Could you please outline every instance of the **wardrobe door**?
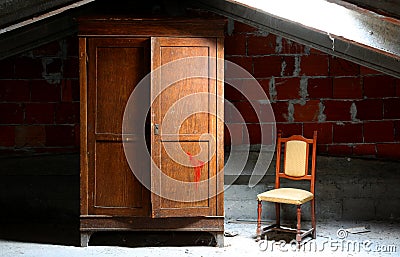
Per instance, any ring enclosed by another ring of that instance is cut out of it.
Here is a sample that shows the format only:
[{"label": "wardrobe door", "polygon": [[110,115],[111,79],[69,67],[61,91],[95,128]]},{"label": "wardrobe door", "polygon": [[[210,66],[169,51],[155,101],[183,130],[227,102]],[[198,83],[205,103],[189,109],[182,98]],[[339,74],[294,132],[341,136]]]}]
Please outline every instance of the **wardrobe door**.
[{"label": "wardrobe door", "polygon": [[[87,42],[88,46],[88,70],[88,116],[87,126],[88,154],[88,185],[82,185],[88,187],[88,215],[140,216],[149,216],[150,200],[149,191],[136,179],[137,174],[149,175],[150,171],[149,161],[143,160],[141,171],[135,171],[135,176],[128,163],[127,158],[134,158],[134,156],[125,156],[123,144],[131,144],[131,148],[135,148],[136,130],[127,131],[128,135],[122,136],[123,115],[127,101],[138,82],[149,72],[150,65],[149,60],[149,54],[150,38],[89,38]],[[142,98],[149,99],[149,93]],[[144,151],[147,149],[137,149],[137,151]],[[131,140],[123,142],[127,138]]]},{"label": "wardrobe door", "polygon": [[217,126],[218,120],[216,116],[217,110],[218,97],[222,92],[217,91],[218,86],[217,75],[217,38],[202,38],[156,37],[151,40],[152,54],[151,64],[152,74],[151,86],[152,112],[152,132],[151,136],[152,148],[152,170],[151,174],[152,190],[152,217],[215,216],[217,212],[217,196],[217,144],[221,143],[217,139]]}]

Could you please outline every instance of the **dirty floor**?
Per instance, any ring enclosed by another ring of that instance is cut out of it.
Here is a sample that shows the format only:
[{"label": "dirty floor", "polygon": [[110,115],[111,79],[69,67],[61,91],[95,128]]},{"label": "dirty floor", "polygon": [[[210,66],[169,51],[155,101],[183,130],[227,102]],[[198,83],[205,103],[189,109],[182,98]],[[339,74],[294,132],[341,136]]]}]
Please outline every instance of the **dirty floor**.
[{"label": "dirty floor", "polygon": [[[209,256],[333,256],[400,256],[400,224],[396,222],[342,222],[334,221],[317,223],[317,240],[304,239],[305,244],[298,250],[291,240],[295,238],[293,234],[279,233],[267,233],[267,240],[262,240],[256,243],[254,239],[255,225],[253,221],[245,220],[227,221],[225,226],[226,234],[224,247],[220,248],[208,245],[213,244],[213,240],[206,234],[187,234],[175,233],[153,234],[149,233],[123,234],[103,234],[92,237],[89,248],[77,247],[79,235],[74,225],[65,226],[61,224],[49,226],[48,224],[3,224],[0,228],[0,256],[33,256],[41,257],[54,256],[60,257],[67,256],[94,256],[98,257],[109,256],[172,256],[176,257]],[[138,245],[132,242],[142,242]]]}]

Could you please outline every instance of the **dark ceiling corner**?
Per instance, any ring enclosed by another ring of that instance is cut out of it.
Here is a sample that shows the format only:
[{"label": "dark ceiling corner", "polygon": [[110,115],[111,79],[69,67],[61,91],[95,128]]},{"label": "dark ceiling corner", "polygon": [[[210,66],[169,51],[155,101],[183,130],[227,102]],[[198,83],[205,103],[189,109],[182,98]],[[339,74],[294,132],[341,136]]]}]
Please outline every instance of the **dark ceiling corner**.
[{"label": "dark ceiling corner", "polygon": [[72,3],[77,2],[76,0],[28,0],[30,1],[22,0],[2,0],[0,3],[0,28],[19,22],[25,19],[40,15],[47,12]]},{"label": "dark ceiling corner", "polygon": [[[328,0],[328,2],[340,5],[352,13],[356,22],[363,25],[355,28],[360,35],[343,36],[343,26],[336,22],[337,18],[333,21],[325,20],[340,29],[339,33],[303,25],[295,20],[287,19],[273,13],[249,6],[233,0],[149,0],[145,1],[107,0],[0,0],[0,59],[15,55],[47,43],[76,33],[77,27],[74,17],[95,13],[99,15],[111,15],[115,14],[126,15],[156,15],[179,16],[184,15],[186,10],[191,7],[198,8],[224,16],[273,33],[319,50],[383,72],[396,77],[400,77],[400,20],[380,15],[358,8],[355,4],[385,13],[392,14],[394,18],[400,16],[400,0],[346,0],[346,2],[339,0]],[[274,4],[282,4],[277,0]],[[331,12],[328,7],[327,13]]]},{"label": "dark ceiling corner", "polygon": [[[232,0],[192,0],[190,4],[241,22],[265,31],[281,36],[324,52],[382,72],[400,78],[400,20],[386,17],[339,0],[319,1],[318,12],[319,19],[307,19],[317,10],[308,8],[304,3],[297,3],[302,9],[302,15],[291,15],[292,12],[281,11],[286,7],[287,1],[275,1],[271,4],[266,4],[262,1]],[[343,27],[342,21],[345,17],[350,23]]]},{"label": "dark ceiling corner", "polygon": [[343,0],[345,1],[356,5],[375,12],[379,13],[383,15],[389,16],[400,19],[400,1],[398,0]]}]

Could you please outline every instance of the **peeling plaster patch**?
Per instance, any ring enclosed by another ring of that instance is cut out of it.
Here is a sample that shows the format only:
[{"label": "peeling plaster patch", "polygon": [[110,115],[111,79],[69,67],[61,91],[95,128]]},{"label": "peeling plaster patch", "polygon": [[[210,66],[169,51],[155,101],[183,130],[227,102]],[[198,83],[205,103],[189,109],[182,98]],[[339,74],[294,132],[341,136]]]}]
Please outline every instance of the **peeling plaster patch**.
[{"label": "peeling plaster patch", "polygon": [[66,40],[64,39],[59,41],[60,51],[58,55],[60,57],[64,60],[68,59],[67,58],[67,53],[68,49]]},{"label": "peeling plaster patch", "polygon": [[306,55],[310,55],[311,48],[309,46],[305,46],[304,49],[305,56]]},{"label": "peeling plaster patch", "polygon": [[271,102],[267,99],[262,99],[264,100],[257,100],[257,102],[263,105],[269,105],[270,103]]},{"label": "peeling plaster patch", "polygon": [[301,57],[300,56],[296,56],[294,59],[295,61],[294,67],[293,76],[299,76],[301,69],[301,64],[300,66],[301,61]]},{"label": "peeling plaster patch", "polygon": [[227,28],[227,32],[229,36],[231,36],[234,30],[234,20],[230,18],[228,19]]},{"label": "peeling plaster patch", "polygon": [[300,99],[299,99],[292,103],[301,104],[299,105],[304,106],[306,103],[307,102],[306,99],[302,98]]},{"label": "peeling plaster patch", "polygon": [[285,74],[285,70],[287,65],[285,61],[283,60],[281,64],[281,77],[282,77],[286,76],[283,74]]},{"label": "peeling plaster patch", "polygon": [[301,98],[299,99],[294,99],[289,101],[290,103],[295,104],[301,104],[299,105],[304,106],[306,103],[307,102],[306,99]]},{"label": "peeling plaster patch", "polygon": [[275,53],[281,53],[283,45],[282,44],[282,37],[278,36],[276,38],[276,42]]},{"label": "peeling plaster patch", "polygon": [[351,118],[352,122],[359,122],[360,120],[356,118],[357,114],[357,108],[354,102],[353,102],[350,108],[350,110]]},{"label": "peeling plaster patch", "polygon": [[318,122],[325,122],[326,120],[326,115],[324,113],[325,107],[323,103],[321,101],[319,104],[319,111],[318,118]]},{"label": "peeling plaster patch", "polygon": [[262,30],[258,30],[255,34],[259,36],[263,36],[266,37],[270,34],[266,31]]},{"label": "peeling plaster patch", "polygon": [[332,34],[328,33],[328,36],[329,38],[332,42],[332,51],[335,51],[335,38],[330,35]]},{"label": "peeling plaster patch", "polygon": [[47,73],[47,65],[52,63],[54,59],[50,58],[43,58],[42,61],[42,69],[43,67],[42,77],[50,84],[57,84],[61,82],[61,72],[51,73]]},{"label": "peeling plaster patch", "polygon": [[304,100],[309,96],[308,93],[307,86],[308,88],[308,78],[303,76],[304,77],[301,77],[300,83],[300,87],[299,94],[302,100]]},{"label": "peeling plaster patch", "polygon": [[294,122],[294,105],[293,101],[289,101],[288,110],[288,116],[287,118],[288,122]]},{"label": "peeling plaster patch", "polygon": [[50,84],[59,84],[61,81],[61,73],[56,73],[46,74],[42,73],[43,78]]},{"label": "peeling plaster patch", "polygon": [[277,92],[275,84],[275,78],[273,77],[272,76],[269,82],[269,90],[270,100],[271,102],[275,102],[277,97]]},{"label": "peeling plaster patch", "polygon": [[33,59],[34,57],[33,51],[28,51],[23,53],[19,56],[21,56],[31,58]]},{"label": "peeling plaster patch", "polygon": [[287,120],[288,120],[288,115],[284,114],[282,114],[283,118]]}]

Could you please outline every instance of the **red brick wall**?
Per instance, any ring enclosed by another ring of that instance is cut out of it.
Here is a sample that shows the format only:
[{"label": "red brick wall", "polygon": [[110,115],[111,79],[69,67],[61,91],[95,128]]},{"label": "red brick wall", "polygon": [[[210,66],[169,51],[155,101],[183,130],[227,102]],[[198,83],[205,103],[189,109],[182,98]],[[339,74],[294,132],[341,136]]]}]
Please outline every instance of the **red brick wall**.
[{"label": "red brick wall", "polygon": [[[395,78],[345,60],[328,55],[319,51],[272,34],[261,32],[254,28],[235,21],[233,31],[225,37],[225,58],[243,67],[255,77],[269,97],[275,116],[277,128],[287,134],[297,133],[310,137],[314,129],[319,131],[319,153],[334,155],[381,157],[395,159],[400,159],[400,80]],[[250,104],[237,91],[226,85],[225,97],[235,105],[243,114],[246,124],[235,124],[232,130],[233,143],[238,144],[243,143],[243,130],[248,127],[251,144],[259,144],[261,140],[260,131],[260,123],[255,117],[255,113],[263,110],[251,110]],[[230,135],[226,133],[225,142],[230,143]]]},{"label": "red brick wall", "polygon": [[48,44],[23,54],[0,61],[0,153],[25,153],[78,151],[79,146],[79,84],[78,77],[79,73],[78,64],[77,37],[73,37]]},{"label": "red brick wall", "polygon": [[[382,157],[396,159],[400,159],[400,80],[344,60],[336,58],[310,48],[270,34],[260,32],[254,28],[235,22],[233,33],[225,37],[225,51],[226,59],[240,65],[252,74],[259,82],[271,100],[278,128],[287,134],[298,133],[309,137],[316,128],[319,132],[319,153],[334,155]],[[20,55],[0,61],[0,153],[27,152],[31,153],[77,151],[79,147],[79,120],[78,43],[76,37],[72,37],[54,42]],[[235,123],[232,130],[235,145],[243,142],[242,135],[245,127],[250,131],[250,144],[259,144],[264,136],[260,132],[260,124],[255,113],[261,111],[262,103],[258,110],[253,110],[244,97],[226,85],[226,98],[233,103],[243,114],[246,124]],[[230,135],[226,133],[226,142],[230,143]],[[269,126],[261,121],[262,126]]]}]

